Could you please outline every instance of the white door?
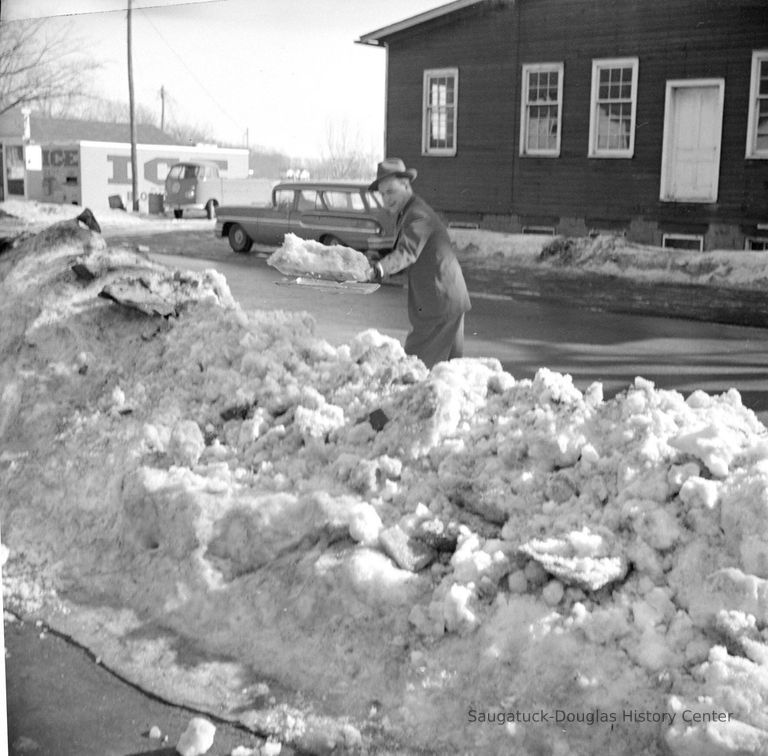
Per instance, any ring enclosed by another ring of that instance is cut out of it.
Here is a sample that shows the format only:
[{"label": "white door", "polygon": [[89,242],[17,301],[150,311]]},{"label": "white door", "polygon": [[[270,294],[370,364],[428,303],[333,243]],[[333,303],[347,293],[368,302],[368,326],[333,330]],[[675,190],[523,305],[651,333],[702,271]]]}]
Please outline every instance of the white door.
[{"label": "white door", "polygon": [[662,160],[660,197],[663,201],[680,202],[713,202],[717,201],[723,109],[724,80],[667,81],[667,86]]}]

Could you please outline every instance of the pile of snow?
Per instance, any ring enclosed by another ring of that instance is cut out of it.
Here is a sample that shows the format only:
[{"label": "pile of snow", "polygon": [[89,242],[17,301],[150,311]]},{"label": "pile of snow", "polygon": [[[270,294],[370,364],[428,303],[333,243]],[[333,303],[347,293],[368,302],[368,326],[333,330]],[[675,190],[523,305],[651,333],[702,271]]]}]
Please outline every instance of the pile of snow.
[{"label": "pile of snow", "polygon": [[[82,207],[70,204],[49,203],[20,199],[7,199],[0,203],[0,219],[4,220],[4,225],[12,226],[15,232],[26,228],[36,232],[50,224],[73,219],[83,211]],[[114,231],[124,229],[134,232],[172,230],[187,228],[213,227],[214,221],[203,219],[196,219],[192,222],[163,216],[148,216],[117,209],[99,210],[98,221],[103,231]]]},{"label": "pile of snow", "polygon": [[615,399],[604,400],[600,383],[580,393],[566,376],[542,368],[532,380],[516,380],[495,360],[459,359],[427,369],[392,339],[371,330],[336,348],[317,336],[310,317],[242,310],[215,279],[216,296],[192,298],[172,317],[153,316],[97,296],[104,281],[78,279],[72,265],[105,252],[101,237],[67,222],[0,256],[0,475],[2,534],[11,552],[4,573],[7,604],[72,635],[120,673],[164,697],[236,720],[271,738],[316,753],[377,747],[396,752],[570,754],[762,754],[768,743],[768,434],[734,389],[720,396],[659,390],[641,378]]},{"label": "pile of snow", "polygon": [[284,243],[269,256],[266,262],[287,276],[308,276],[339,281],[366,282],[370,268],[370,264],[365,254],[352,248],[341,245],[326,245],[314,240],[302,239],[291,232],[284,235]]},{"label": "pile of snow", "polygon": [[762,251],[730,250],[717,250],[705,252],[677,249],[668,249],[631,242],[621,235],[604,234],[593,237],[575,238],[514,234],[467,229],[451,229],[450,234],[461,253],[463,260],[495,268],[505,263],[522,267],[553,267],[576,274],[580,272],[646,281],[658,281],[755,290],[768,290],[768,255]]}]

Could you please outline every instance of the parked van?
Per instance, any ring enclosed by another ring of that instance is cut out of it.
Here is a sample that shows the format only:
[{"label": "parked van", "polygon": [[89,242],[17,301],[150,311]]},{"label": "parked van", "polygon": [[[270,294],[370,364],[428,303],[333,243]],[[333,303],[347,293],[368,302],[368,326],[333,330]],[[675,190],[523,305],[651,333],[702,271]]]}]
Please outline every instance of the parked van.
[{"label": "parked van", "polygon": [[209,219],[215,218],[217,207],[223,203],[232,204],[264,205],[269,203],[273,182],[267,179],[255,179],[251,178],[233,179],[222,177],[216,162],[200,160],[183,162],[173,165],[170,169],[165,181],[164,207],[173,212],[174,218],[181,218],[185,211],[203,211]]}]

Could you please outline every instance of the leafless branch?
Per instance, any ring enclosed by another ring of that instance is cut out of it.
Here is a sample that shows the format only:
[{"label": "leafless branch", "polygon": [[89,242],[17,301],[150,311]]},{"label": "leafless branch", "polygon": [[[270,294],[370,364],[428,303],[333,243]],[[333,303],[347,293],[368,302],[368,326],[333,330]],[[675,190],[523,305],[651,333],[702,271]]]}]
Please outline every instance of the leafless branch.
[{"label": "leafless branch", "polygon": [[54,103],[82,96],[87,87],[87,75],[100,67],[97,62],[78,53],[83,47],[67,26],[56,30],[43,18],[29,21],[0,22],[0,114],[20,106],[27,105],[47,109]]}]

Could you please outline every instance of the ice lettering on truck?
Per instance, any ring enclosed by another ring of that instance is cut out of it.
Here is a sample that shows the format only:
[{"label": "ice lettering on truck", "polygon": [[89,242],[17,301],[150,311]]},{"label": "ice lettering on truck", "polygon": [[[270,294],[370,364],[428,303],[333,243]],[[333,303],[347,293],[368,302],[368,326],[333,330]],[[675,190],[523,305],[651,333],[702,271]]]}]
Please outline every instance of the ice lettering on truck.
[{"label": "ice lettering on truck", "polygon": [[107,155],[107,161],[112,164],[112,177],[108,179],[108,184],[130,184],[131,180],[129,175],[130,157],[122,155]]},{"label": "ice lettering on truck", "polygon": [[[163,184],[171,166],[179,162],[177,157],[158,157],[144,162],[142,166],[143,176],[148,182],[159,185]],[[112,164],[112,177],[108,179],[108,184],[131,184],[130,171],[130,157],[123,155],[107,155],[105,159]]]},{"label": "ice lettering on truck", "polygon": [[76,150],[52,149],[54,150],[43,150],[43,165],[47,167],[75,167],[79,166],[79,152]]},{"label": "ice lettering on truck", "polygon": [[175,157],[158,157],[145,162],[143,168],[143,174],[145,179],[151,183],[160,185],[164,183],[171,166],[179,162],[179,158]]}]

